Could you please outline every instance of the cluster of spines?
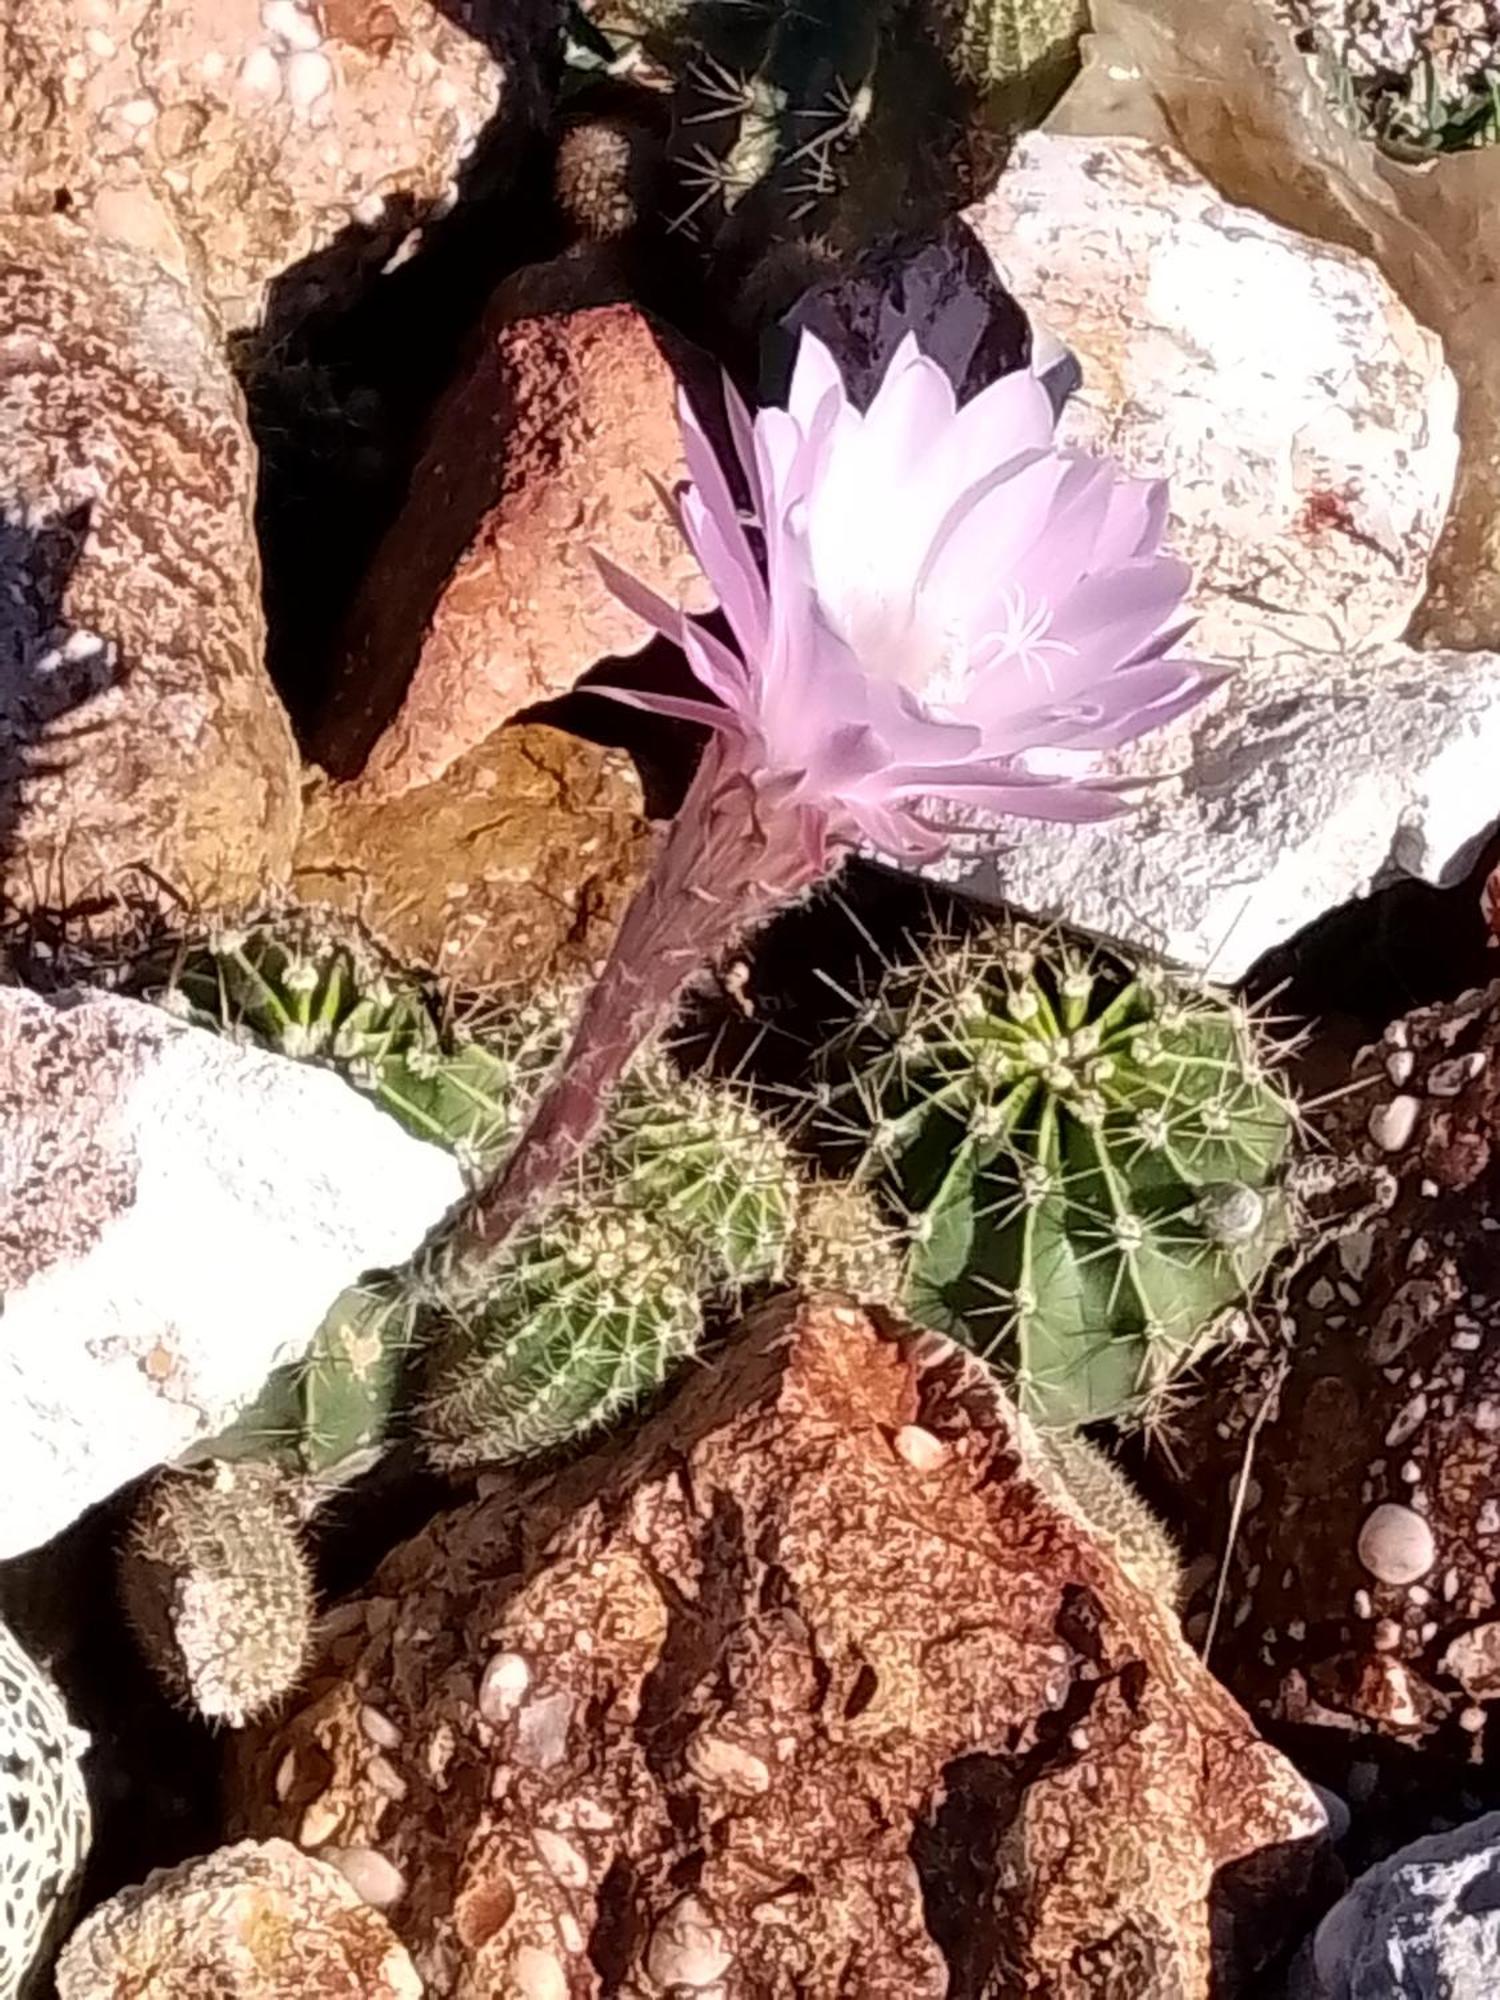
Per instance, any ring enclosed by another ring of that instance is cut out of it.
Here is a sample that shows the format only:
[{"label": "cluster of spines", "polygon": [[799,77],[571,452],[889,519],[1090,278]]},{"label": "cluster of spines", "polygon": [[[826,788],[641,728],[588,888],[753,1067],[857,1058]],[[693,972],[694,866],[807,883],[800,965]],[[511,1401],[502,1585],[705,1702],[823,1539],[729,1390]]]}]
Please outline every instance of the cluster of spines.
[{"label": "cluster of spines", "polygon": [[915,1314],[1006,1365],[1023,1405],[1052,1423],[1145,1414],[1171,1377],[1200,1353],[1227,1308],[1242,1298],[1278,1244],[1284,1211],[1275,1180],[1297,1118],[1250,1015],[1232,999],[1005,922],[890,973],[821,1057],[823,1141],[863,1183],[879,1186],[914,1230],[906,1299]]},{"label": "cluster of spines", "polygon": [[502,1159],[564,1046],[578,997],[574,989],[547,990],[486,1020],[442,1019],[422,982],[397,967],[353,921],[336,911],[292,905],[238,926],[208,930],[137,966],[133,983],[165,1009],[229,1037],[334,1068],[416,1135],[450,1149],[471,1174],[487,1172]]},{"label": "cluster of spines", "polygon": [[628,1075],[579,1185],[507,1244],[485,1274],[482,1294],[460,1305],[446,1300],[439,1282],[433,1354],[416,1422],[430,1456],[443,1467],[504,1461],[559,1444],[601,1425],[654,1389],[698,1344],[705,1300],[729,1305],[746,1287],[782,1277],[797,1221],[798,1179],[789,1149],[733,1087],[680,1077],[661,1054],[648,1051]]},{"label": "cluster of spines", "polygon": [[315,1600],[294,1486],[271,1464],[215,1462],[167,1469],[154,1476],[137,1503],[120,1569],[125,1608],[143,1651],[168,1692],[213,1723],[239,1728],[273,1710],[297,1684],[311,1647]]}]

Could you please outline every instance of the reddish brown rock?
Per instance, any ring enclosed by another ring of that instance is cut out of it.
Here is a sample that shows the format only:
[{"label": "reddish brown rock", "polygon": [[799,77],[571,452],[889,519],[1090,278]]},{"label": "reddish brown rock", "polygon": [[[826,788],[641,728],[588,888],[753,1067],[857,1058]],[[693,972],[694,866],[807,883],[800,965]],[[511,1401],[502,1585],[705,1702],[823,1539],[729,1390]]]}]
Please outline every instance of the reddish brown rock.
[{"label": "reddish brown rock", "polygon": [[[1351,1086],[1318,1121],[1330,1147],[1321,1169],[1354,1179],[1331,1199],[1354,1215],[1291,1279],[1282,1340],[1268,1352],[1227,1357],[1183,1417],[1173,1448],[1175,1502],[1171,1507],[1206,1579],[1188,1618],[1190,1634],[1203,1631],[1218,1553],[1233,1548],[1212,1663],[1254,1712],[1484,1759],[1500,1682],[1500,1193],[1490,1166],[1500,1117],[1500,984],[1400,1020],[1354,1062]],[[1246,1501],[1232,1535],[1229,1517],[1243,1479]]]},{"label": "reddish brown rock", "polygon": [[60,206],[104,231],[179,257],[194,272],[230,329],[259,322],[270,283],[290,267],[315,257],[295,300],[288,285],[278,291],[278,327],[379,269],[423,215],[450,204],[475,141],[498,114],[523,133],[543,103],[542,71],[556,23],[549,0],[264,0],[16,0],[0,23],[0,193],[13,205],[48,212]]},{"label": "reddish brown rock", "polygon": [[282,1726],[243,1742],[231,1794],[238,1819],[314,1847],[375,1849],[400,1871],[407,1893],[391,1917],[434,1995],[662,1996],[692,1991],[780,2000],[936,2000],[949,1993],[1226,1995],[1298,1925],[1298,1904],[1324,1857],[1322,1809],[1185,1647],[1170,1612],[1141,1592],[1027,1471],[1006,1406],[977,1365],[948,1346],[882,1334],[853,1310],[827,1299],[766,1311],[653,1422],[550,1478],[495,1477],[484,1499],[443,1516],[385,1561],[364,1599],[340,1608],[302,1704]]},{"label": "reddish brown rock", "polygon": [[208,315],[184,287],[144,255],[101,242],[66,220],[10,221],[0,242],[0,867],[2,897],[20,907],[72,905],[160,888],[213,907],[259,893],[288,867],[299,815],[297,759],[289,727],[264,670],[259,565],[252,519],[256,466],[239,396]]},{"label": "reddish brown rock", "polygon": [[318,777],[308,788],[303,830],[295,862],[295,885],[306,899],[353,911],[405,963],[426,965],[460,984],[483,992],[598,968],[625,905],[643,872],[651,841],[630,759],[539,724],[504,728],[453,764],[439,781],[392,798],[373,797],[362,784],[338,786]]},{"label": "reddish brown rock", "polygon": [[308,1857],[286,1841],[247,1842],[154,1874],[93,1911],[66,1945],[56,1970],[59,2000],[280,2000],[420,2000],[423,1989],[407,1954],[383,1919],[356,1890],[360,1870]]},{"label": "reddish brown rock", "polygon": [[373,560],[351,615],[314,754],[338,778],[363,773],[368,789],[392,795],[432,781],[518,710],[565,692],[602,657],[637,650],[650,634],[608,591],[593,559],[601,551],[672,600],[703,607],[708,592],[660,494],[683,476],[673,365],[657,331],[634,307],[618,304],[505,324],[493,311],[468,367],[439,405],[404,509]]}]

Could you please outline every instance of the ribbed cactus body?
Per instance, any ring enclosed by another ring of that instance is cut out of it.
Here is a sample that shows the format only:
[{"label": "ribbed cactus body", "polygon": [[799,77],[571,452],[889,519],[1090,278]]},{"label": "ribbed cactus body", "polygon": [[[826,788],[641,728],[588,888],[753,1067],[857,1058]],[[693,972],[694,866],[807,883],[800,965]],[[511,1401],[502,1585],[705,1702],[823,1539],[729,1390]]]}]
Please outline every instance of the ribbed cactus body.
[{"label": "ribbed cactus body", "polygon": [[608,1421],[655,1388],[698,1346],[704,1302],[732,1303],[744,1287],[782,1275],[796,1224],[799,1180],[787,1147],[733,1088],[679,1077],[663,1057],[648,1052],[629,1073],[591,1158],[584,1185],[544,1212],[507,1245],[485,1274],[481,1298],[434,1312],[433,1355],[416,1427],[440,1468],[512,1459],[566,1442]]},{"label": "ribbed cactus body", "polygon": [[914,970],[896,970],[821,1058],[827,1141],[913,1223],[906,1296],[914,1316],[996,1360],[1012,1379],[1021,1407],[1043,1424],[1065,1425],[1148,1413],[1172,1376],[1201,1353],[1228,1306],[1242,1299],[1284,1237],[1285,1210],[1276,1185],[1296,1117],[1246,1013],[1228,999],[1002,923],[966,943],[939,949]]},{"label": "ribbed cactus body", "polygon": [[592,1430],[659,1386],[673,1365],[694,1351],[702,1325],[697,1290],[682,1282],[682,1245],[675,1233],[630,1207],[584,1196],[559,1205],[508,1248],[481,1301],[465,1312],[449,1312],[434,1352],[431,1387],[418,1412],[417,1426],[431,1460],[441,1469],[505,1462],[557,1446]]},{"label": "ribbed cactus body", "polygon": [[217,1031],[241,1036],[289,1057],[334,1067],[416,1136],[446,1146],[473,1172],[489,1171],[504,1155],[566,1040],[574,998],[568,993],[545,994],[491,1022],[482,1036],[471,1025],[441,1022],[419,980],[394,965],[348,918],[331,911],[293,907],[235,931],[219,931],[175,948],[163,962],[138,969],[137,978],[163,1006]]},{"label": "ribbed cactus body", "polygon": [[311,1645],[315,1597],[293,1489],[279,1472],[267,1465],[217,1463],[163,1471],[146,1487],[137,1505],[121,1567],[124,1602],[143,1651],[168,1691],[210,1721],[238,1728],[272,1710],[296,1685]]},{"label": "ribbed cactus body", "polygon": [[948,29],[948,44],[955,67],[967,82],[987,90],[1008,86],[1040,70],[1069,60],[1090,24],[1089,0],[951,0],[943,10]]}]

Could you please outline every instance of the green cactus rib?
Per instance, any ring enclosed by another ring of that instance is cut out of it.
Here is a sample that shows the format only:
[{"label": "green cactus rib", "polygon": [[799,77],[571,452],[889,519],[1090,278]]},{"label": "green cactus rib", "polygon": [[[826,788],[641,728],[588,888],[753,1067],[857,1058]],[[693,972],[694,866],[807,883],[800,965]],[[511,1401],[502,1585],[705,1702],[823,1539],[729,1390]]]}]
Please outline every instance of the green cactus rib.
[{"label": "green cactus rib", "polygon": [[822,1058],[825,1134],[864,1180],[881,1186],[914,1228],[906,1298],[915,1315],[1003,1365],[1025,1410],[1044,1425],[1147,1415],[1173,1375],[1202,1353],[1227,1307],[1243,1299],[1285,1237],[1285,1207],[1275,1183],[1297,1120],[1242,1008],[1216,995],[1002,924],[970,942],[940,950],[915,971],[896,971]]},{"label": "green cactus rib", "polygon": [[986,89],[1004,87],[1071,56],[1090,24],[1089,0],[953,0],[943,10],[948,30],[946,40],[957,71],[967,81]]},{"label": "green cactus rib", "polygon": [[601,1165],[616,1199],[661,1223],[677,1236],[696,1280],[704,1289],[734,1289],[780,1276],[796,1223],[798,1179],[788,1146],[733,1088],[680,1077],[662,1057],[652,1054],[632,1068],[615,1102],[601,1142]]},{"label": "green cactus rib", "polygon": [[334,1067],[415,1136],[445,1146],[475,1176],[491,1171],[510,1149],[525,1114],[562,1051],[576,1000],[569,991],[548,992],[483,1024],[440,1024],[419,982],[393,965],[350,921],[331,911],[285,909],[235,931],[221,930],[174,948],[168,963],[156,967],[152,998],[196,1023],[296,1058]]},{"label": "green cactus rib", "polygon": [[501,1464],[569,1442],[605,1423],[660,1385],[674,1365],[695,1351],[702,1326],[698,1293],[673,1275],[683,1260],[678,1237],[629,1207],[583,1194],[558,1205],[540,1226],[513,1240],[491,1277],[485,1299],[468,1313],[452,1315],[435,1348],[429,1388],[415,1420],[429,1457],[439,1469],[452,1470],[483,1463]]}]

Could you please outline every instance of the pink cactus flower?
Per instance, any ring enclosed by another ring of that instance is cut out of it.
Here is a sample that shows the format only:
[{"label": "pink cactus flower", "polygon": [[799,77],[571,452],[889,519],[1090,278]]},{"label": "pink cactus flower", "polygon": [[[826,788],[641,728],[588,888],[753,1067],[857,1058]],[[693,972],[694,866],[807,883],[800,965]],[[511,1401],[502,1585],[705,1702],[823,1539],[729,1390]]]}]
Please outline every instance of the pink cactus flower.
[{"label": "pink cactus flower", "polygon": [[689,483],[677,504],[681,526],[718,596],[729,641],[600,558],[619,598],[682,648],[703,691],[700,699],[597,688],[637,706],[705,725],[713,732],[688,795],[626,917],[561,1074],[475,1218],[484,1242],[501,1241],[529,1202],[587,1141],[629,1056],[670,1014],[691,975],[767,915],[831,873],[861,843],[895,857],[929,860],[942,853],[944,806],[1050,820],[1098,819],[1125,808],[1124,787],[1101,767],[1105,754],[1183,713],[1211,689],[1219,674],[1176,656],[1189,569],[1159,549],[1167,509],[1165,484],[1128,478],[1108,461],[1056,447],[1052,401],[1032,372],[1009,373],[959,408],[946,374],[907,337],[864,414],[853,405],[828,348],[804,332],[786,406],[750,413],[726,384],[726,410],[737,463],[725,468],[690,405],[681,409]]}]

